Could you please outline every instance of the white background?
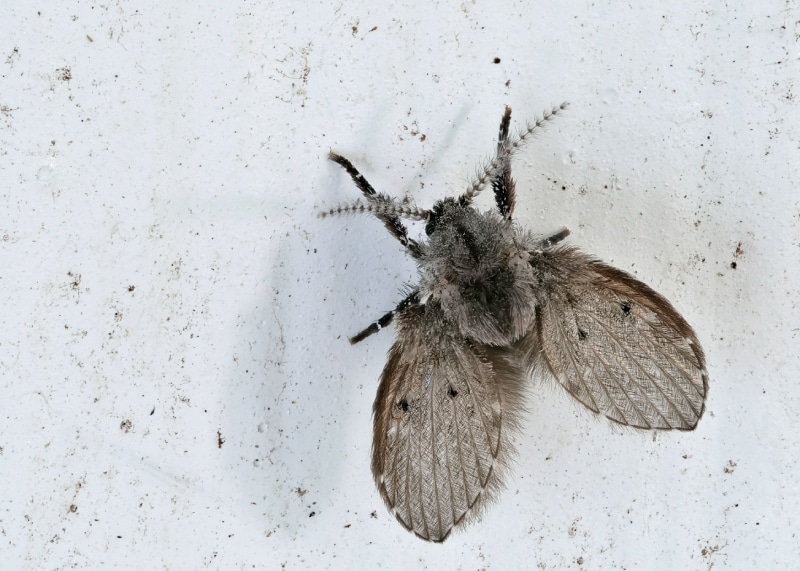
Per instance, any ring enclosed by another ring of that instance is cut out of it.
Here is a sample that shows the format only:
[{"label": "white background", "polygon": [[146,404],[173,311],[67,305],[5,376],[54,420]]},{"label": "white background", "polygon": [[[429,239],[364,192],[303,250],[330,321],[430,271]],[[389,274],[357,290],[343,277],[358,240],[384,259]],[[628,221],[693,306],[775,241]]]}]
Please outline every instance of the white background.
[{"label": "white background", "polygon": [[[800,560],[800,356],[800,127],[800,9],[795,2],[536,2],[524,1],[295,3],[237,2],[5,2],[0,12],[0,533],[3,569],[131,568],[136,569],[780,569]],[[481,161],[490,156],[504,104],[512,106],[517,124],[566,99],[572,108],[515,158],[519,222],[542,233],[569,226],[572,242],[642,279],[669,298],[694,327],[706,350],[711,384],[707,411],[695,432],[652,434],[620,429],[592,416],[551,385],[533,385],[513,476],[484,519],[441,545],[426,544],[404,531],[385,509],[370,476],[371,406],[393,329],[350,347],[346,338],[395,305],[416,268],[378,221],[364,217],[318,219],[318,212],[359,196],[346,174],[325,158],[331,148],[349,157],[378,189],[430,206],[438,197],[461,192]]]}]

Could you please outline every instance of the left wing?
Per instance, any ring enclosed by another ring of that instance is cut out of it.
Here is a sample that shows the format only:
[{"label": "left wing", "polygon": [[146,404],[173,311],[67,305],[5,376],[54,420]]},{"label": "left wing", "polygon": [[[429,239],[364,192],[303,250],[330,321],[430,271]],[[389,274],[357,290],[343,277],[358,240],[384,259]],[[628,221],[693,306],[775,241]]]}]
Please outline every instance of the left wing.
[{"label": "left wing", "polygon": [[511,454],[507,433],[515,424],[515,412],[519,408],[524,377],[520,368],[505,358],[502,351],[476,347],[441,330],[440,317],[431,303],[406,309],[397,319],[398,337],[390,352],[381,380],[374,407],[374,430],[372,469],[376,484],[386,504],[402,525],[423,539],[440,542],[446,539],[454,527],[474,517],[501,482],[500,475]]}]

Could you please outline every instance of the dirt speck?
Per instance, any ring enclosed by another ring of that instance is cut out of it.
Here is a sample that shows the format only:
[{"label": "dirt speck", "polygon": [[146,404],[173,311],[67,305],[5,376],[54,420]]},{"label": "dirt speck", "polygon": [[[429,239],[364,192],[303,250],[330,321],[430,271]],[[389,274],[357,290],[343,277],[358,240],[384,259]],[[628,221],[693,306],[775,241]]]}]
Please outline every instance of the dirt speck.
[{"label": "dirt speck", "polygon": [[738,264],[737,265],[737,261],[744,255],[744,251],[742,247],[742,243],[739,242],[734,252],[733,257],[734,258],[730,265],[731,269],[736,269]]}]

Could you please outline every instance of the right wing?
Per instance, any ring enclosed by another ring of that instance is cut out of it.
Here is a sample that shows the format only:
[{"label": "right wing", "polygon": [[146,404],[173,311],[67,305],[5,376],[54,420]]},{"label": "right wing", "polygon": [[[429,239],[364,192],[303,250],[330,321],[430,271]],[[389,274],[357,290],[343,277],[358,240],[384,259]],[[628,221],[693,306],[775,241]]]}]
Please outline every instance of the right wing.
[{"label": "right wing", "polygon": [[694,331],[665,298],[629,274],[601,262],[571,247],[563,246],[536,254],[536,266],[551,284],[537,312],[537,335],[542,357],[557,380],[574,397],[588,408],[621,424],[642,428],[693,430],[703,413],[708,382],[704,355]]}]

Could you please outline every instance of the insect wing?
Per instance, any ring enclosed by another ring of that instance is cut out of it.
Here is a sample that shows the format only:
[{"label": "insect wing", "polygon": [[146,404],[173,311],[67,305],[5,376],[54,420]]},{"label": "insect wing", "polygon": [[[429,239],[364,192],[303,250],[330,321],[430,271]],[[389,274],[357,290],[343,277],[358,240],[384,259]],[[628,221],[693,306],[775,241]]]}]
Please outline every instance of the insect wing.
[{"label": "insect wing", "polygon": [[401,524],[421,538],[432,541],[444,541],[454,527],[476,515],[500,483],[500,474],[510,455],[507,431],[515,425],[515,412],[521,404],[519,389],[525,381],[522,371],[499,351],[482,349],[443,333],[431,334],[439,328],[429,324],[440,319],[425,316],[425,306],[418,306],[398,318],[398,338],[391,350],[383,373],[374,407],[374,436],[372,456],[372,470],[378,488],[385,502]]},{"label": "insect wing", "polygon": [[553,374],[569,393],[588,408],[624,425],[645,428],[692,430],[703,415],[707,384],[704,355],[693,330],[666,299],[628,274],[596,260],[573,248],[559,247],[539,255],[543,274],[551,283],[537,312],[538,333],[542,356]]}]

